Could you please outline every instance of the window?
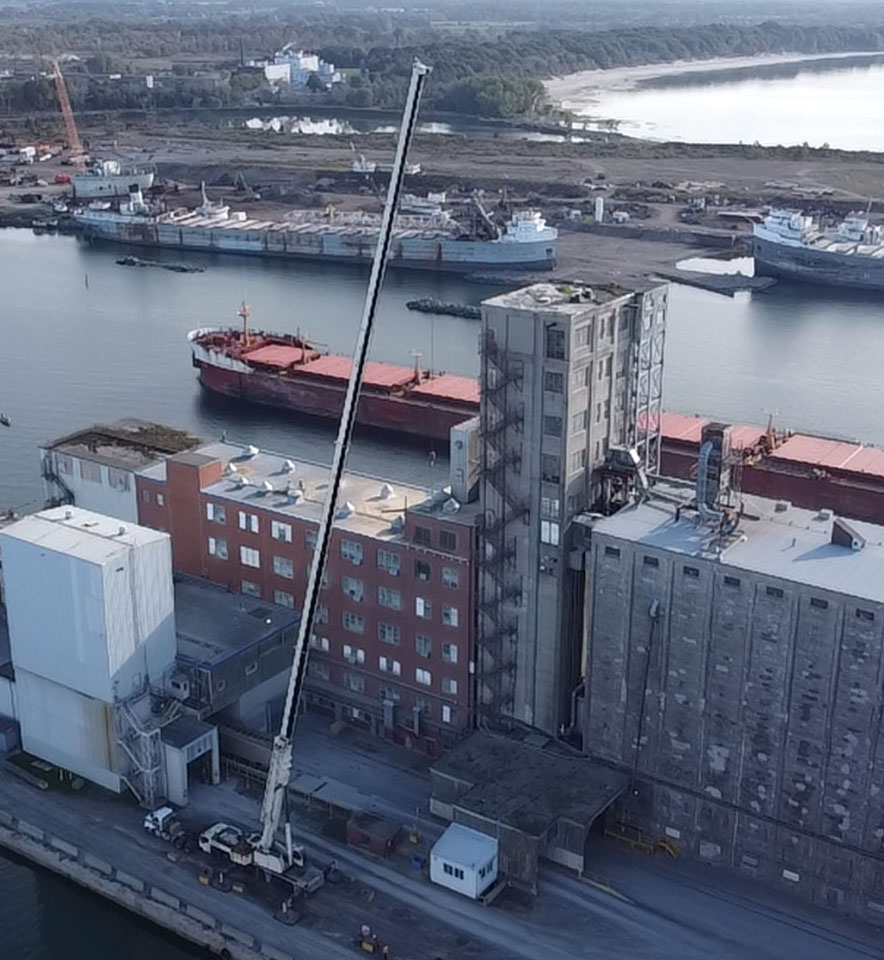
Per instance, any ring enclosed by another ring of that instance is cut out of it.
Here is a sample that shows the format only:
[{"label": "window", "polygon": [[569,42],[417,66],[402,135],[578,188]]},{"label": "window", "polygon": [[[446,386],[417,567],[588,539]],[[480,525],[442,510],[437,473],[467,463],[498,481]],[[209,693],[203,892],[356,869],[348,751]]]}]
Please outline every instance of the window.
[{"label": "window", "polygon": [[587,452],[585,448],[573,452],[570,456],[569,461],[569,470],[573,473],[585,469],[587,461]]},{"label": "window", "polygon": [[378,588],[378,602],[381,606],[396,610],[400,610],[402,606],[402,597],[400,591],[382,586]]},{"label": "window", "polygon": [[294,575],[294,565],[292,560],[283,556],[274,555],[273,560],[273,572],[277,575],[288,579],[292,579]]},{"label": "window", "polygon": [[699,569],[695,567],[689,566],[683,566],[683,574],[688,577],[695,578],[699,578]]},{"label": "window", "polygon": [[249,531],[256,534],[259,532],[259,519],[257,515],[247,513],[243,511],[239,511],[238,518],[239,529]]},{"label": "window", "polygon": [[422,581],[429,582],[431,578],[431,569],[430,564],[424,561],[418,560],[415,563],[415,574],[416,578]]},{"label": "window", "polygon": [[544,387],[546,391],[559,394],[563,393],[564,387],[564,375],[558,372],[546,371],[544,375]]},{"label": "window", "polygon": [[102,482],[100,465],[89,461],[84,461],[79,461],[80,475],[82,479],[98,483]]},{"label": "window", "polygon": [[309,673],[313,678],[325,681],[330,680],[330,669],[328,664],[323,662],[314,660],[309,662]]},{"label": "window", "polygon": [[387,685],[381,685],[379,689],[380,699],[383,701],[388,701],[395,704],[401,700],[401,695],[399,690],[395,687]]},{"label": "window", "polygon": [[415,636],[415,652],[420,656],[427,658],[431,657],[432,647],[432,642],[429,636],[419,634]]},{"label": "window", "polygon": [[441,709],[441,713],[442,723],[449,724],[453,723],[453,712],[451,706],[443,704]]},{"label": "window", "polygon": [[342,616],[342,626],[348,631],[360,634],[364,632],[364,618],[349,611],[345,611]]},{"label": "window", "polygon": [[459,572],[457,569],[448,567],[442,567],[442,582],[445,587],[455,589],[459,587]]},{"label": "window", "polygon": [[541,473],[543,482],[556,483],[560,483],[561,479],[560,458],[549,454],[542,454],[541,459]]},{"label": "window", "polygon": [[450,695],[457,695],[457,682],[455,679],[447,678],[442,678],[441,684],[443,692]]},{"label": "window", "polygon": [[554,437],[560,437],[562,434],[562,417],[545,415],[543,419],[543,431],[544,435]]},{"label": "window", "polygon": [[540,538],[542,543],[549,545],[553,545],[557,546],[559,543],[559,523],[554,521],[542,520],[541,523]]},{"label": "window", "polygon": [[418,684],[429,686],[432,684],[432,676],[430,672],[422,668],[416,668],[415,673],[415,679]]},{"label": "window", "polygon": [[226,540],[212,537],[208,537],[208,551],[209,555],[224,560],[228,559],[228,546]]},{"label": "window", "polygon": [[288,543],[292,543],[292,526],[289,524],[274,520],[271,523],[271,534],[273,538],[279,541]]},{"label": "window", "polygon": [[327,606],[322,605],[317,608],[315,620],[317,624],[327,624],[329,615]]},{"label": "window", "polygon": [[347,576],[341,578],[341,589],[349,598],[355,602],[362,602],[364,595],[364,585],[362,580]]},{"label": "window", "polygon": [[355,565],[360,565],[363,561],[363,549],[361,543],[341,539],[341,558],[349,561]]},{"label": "window", "polygon": [[316,547],[318,532],[315,530],[305,530],[305,544],[308,550],[314,551]]},{"label": "window", "polygon": [[377,564],[378,568],[385,570],[392,576],[398,576],[400,572],[400,555],[394,552],[385,550],[378,550],[377,555]]},{"label": "window", "polygon": [[394,645],[399,645],[401,641],[401,637],[400,628],[396,625],[385,623],[378,623],[378,637],[381,642]]},{"label": "window", "polygon": [[443,625],[451,627],[457,627],[458,625],[459,617],[458,608],[454,606],[443,604],[442,607],[442,621]]},{"label": "window", "polygon": [[440,549],[451,552],[456,551],[457,547],[457,536],[454,532],[443,529],[439,533],[439,543]]},{"label": "window", "polygon": [[401,663],[397,660],[391,659],[385,656],[380,656],[378,661],[379,669],[383,672],[387,672],[391,673],[395,676],[401,676]]},{"label": "window", "polygon": [[129,474],[125,471],[109,467],[108,470],[108,482],[111,487],[119,491],[128,491],[130,487]]},{"label": "window", "polygon": [[874,621],[875,617],[873,612],[863,609],[857,608],[856,613],[856,617],[863,620],[868,621]]},{"label": "window", "polygon": [[564,359],[565,355],[565,332],[560,328],[553,326],[546,327],[546,357],[550,359]]},{"label": "window", "polygon": [[365,681],[363,676],[357,674],[345,673],[343,677],[344,686],[353,692],[364,693],[365,687]]},{"label": "window", "polygon": [[208,520],[214,522],[221,524],[226,524],[226,511],[225,507],[211,502],[206,502],[206,515]]},{"label": "window", "polygon": [[252,581],[246,580],[245,579],[241,581],[241,592],[246,595],[261,598],[261,590],[260,585]]},{"label": "window", "polygon": [[601,421],[602,413],[602,406],[601,402],[596,403],[595,416],[595,422],[598,423]]},{"label": "window", "polygon": [[155,496],[156,505],[161,507],[165,505],[165,498],[163,493],[158,492]]},{"label": "window", "polygon": [[329,638],[318,636],[314,634],[311,636],[309,644],[311,648],[324,652],[329,652],[330,646]]},{"label": "window", "polygon": [[828,609],[829,603],[825,600],[820,598],[812,597],[810,600],[810,606],[819,609],[824,610]]},{"label": "window", "polygon": [[734,588],[740,588],[741,582],[739,578],[731,576],[725,576],[723,579],[724,585]]},{"label": "window", "polygon": [[432,606],[430,602],[424,598],[418,596],[415,600],[415,613],[419,618],[427,620],[431,619],[432,615]]},{"label": "window", "polygon": [[589,385],[591,368],[587,365],[576,369],[572,370],[571,379],[571,389],[580,389]]},{"label": "window", "polygon": [[415,526],[414,531],[414,543],[425,546],[430,546],[432,541],[431,529],[420,526]]},{"label": "window", "polygon": [[766,589],[766,594],[771,597],[779,599],[784,596],[784,592],[781,588],[769,586]]},{"label": "window", "polygon": [[659,559],[655,557],[649,556],[643,556],[643,565],[648,567],[655,568],[659,567]]},{"label": "window", "polygon": [[62,454],[57,454],[56,459],[56,465],[58,472],[67,475],[73,475],[73,462],[70,456]]},{"label": "window", "polygon": [[242,565],[254,568],[260,568],[260,554],[257,549],[244,546],[240,546],[240,561]]},{"label": "window", "polygon": [[616,558],[620,557],[620,549],[612,546],[605,546],[604,551],[605,556]]},{"label": "window", "polygon": [[458,662],[458,645],[451,643],[442,643],[442,660],[448,663],[455,664]]},{"label": "window", "polygon": [[576,328],[574,335],[574,343],[575,347],[583,347],[588,345],[590,341],[591,327],[591,323],[587,323]]},{"label": "window", "polygon": [[582,410],[572,415],[571,420],[571,433],[577,433],[586,429],[587,423],[587,410]]},{"label": "window", "polygon": [[365,660],[365,652],[363,648],[354,647],[348,644],[344,644],[342,651],[344,659],[351,663],[360,664],[364,664]]},{"label": "window", "polygon": [[558,519],[560,512],[560,500],[555,497],[541,497],[541,517],[548,519]]}]

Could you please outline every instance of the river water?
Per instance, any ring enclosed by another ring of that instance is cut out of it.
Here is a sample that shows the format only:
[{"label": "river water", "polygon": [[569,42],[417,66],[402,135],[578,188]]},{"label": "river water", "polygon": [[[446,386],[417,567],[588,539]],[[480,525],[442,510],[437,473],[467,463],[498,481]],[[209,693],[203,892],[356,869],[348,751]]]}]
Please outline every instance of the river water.
[{"label": "river water", "polygon": [[[86,245],[72,237],[36,236],[25,230],[0,230],[0,282],[4,296],[0,324],[0,408],[13,422],[9,429],[0,428],[0,507],[38,507],[42,498],[36,447],[43,441],[95,421],[130,415],[186,427],[207,438],[222,433],[300,457],[329,461],[333,439],[330,425],[263,409],[244,409],[200,395],[185,336],[194,327],[235,322],[238,304],[248,301],[255,326],[308,333],[337,351],[350,352],[360,315],[367,274],[363,269],[193,254],[187,260],[207,266],[204,273],[190,274],[117,266],[120,248]],[[682,286],[673,287],[666,353],[665,406],[736,421],[763,423],[772,414],[779,424],[884,443],[882,358],[884,354],[884,304],[879,296],[781,285],[763,294],[729,298]],[[5,960],[93,960],[97,957],[184,959],[189,953],[96,900],[23,864],[0,859],[0,956]],[[405,272],[388,273],[372,356],[408,365],[417,351],[437,368],[470,375],[478,374],[478,323],[408,312],[404,301],[420,295],[474,304],[495,291],[452,276]],[[400,447],[362,432],[350,457],[354,469],[425,485],[444,479],[444,457],[431,469],[427,449]]]},{"label": "river water", "polygon": [[625,134],[649,139],[712,143],[758,143],[771,146],[824,145],[850,150],[884,150],[884,63],[881,56],[851,57],[749,66],[741,68],[680,71],[673,67],[657,78],[642,81],[630,89],[592,89],[589,75],[585,92],[570,96],[564,105],[594,120],[617,120],[616,129]]}]

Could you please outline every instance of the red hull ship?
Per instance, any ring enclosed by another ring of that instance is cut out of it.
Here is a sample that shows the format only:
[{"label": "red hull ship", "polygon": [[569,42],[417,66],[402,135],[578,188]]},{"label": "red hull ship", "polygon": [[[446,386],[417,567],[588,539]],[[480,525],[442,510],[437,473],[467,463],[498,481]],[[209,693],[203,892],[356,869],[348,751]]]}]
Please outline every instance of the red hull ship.
[{"label": "red hull ship", "polygon": [[[199,371],[199,381],[205,389],[237,399],[337,420],[341,412],[351,367],[351,359],[321,352],[313,345],[294,335],[250,332],[246,324],[242,329],[205,329],[193,331],[187,336],[191,344],[193,364]],[[479,389],[476,379],[375,362],[367,362],[357,410],[357,419],[360,424],[448,444],[451,427],[479,413]]]}]

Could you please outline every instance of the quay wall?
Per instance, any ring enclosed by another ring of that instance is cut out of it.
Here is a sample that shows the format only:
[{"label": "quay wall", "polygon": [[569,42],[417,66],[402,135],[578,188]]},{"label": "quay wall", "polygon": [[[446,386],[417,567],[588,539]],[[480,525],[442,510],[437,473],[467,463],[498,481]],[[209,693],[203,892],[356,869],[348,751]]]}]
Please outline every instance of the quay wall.
[{"label": "quay wall", "polygon": [[62,837],[55,836],[0,807],[0,846],[97,894],[179,936],[228,960],[296,960],[291,956],[269,945],[264,946],[253,936],[230,925],[219,918],[144,880],[119,870],[112,864],[93,855]]}]

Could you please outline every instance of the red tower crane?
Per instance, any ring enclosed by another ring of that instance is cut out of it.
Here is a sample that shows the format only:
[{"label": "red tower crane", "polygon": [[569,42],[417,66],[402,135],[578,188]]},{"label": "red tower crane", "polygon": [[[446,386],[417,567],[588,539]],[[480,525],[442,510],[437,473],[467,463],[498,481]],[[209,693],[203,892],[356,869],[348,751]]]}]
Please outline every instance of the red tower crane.
[{"label": "red tower crane", "polygon": [[53,76],[65,125],[67,138],[72,160],[79,170],[85,165],[85,154],[79,134],[65,81],[60,66],[59,62],[56,58],[53,62]]}]

